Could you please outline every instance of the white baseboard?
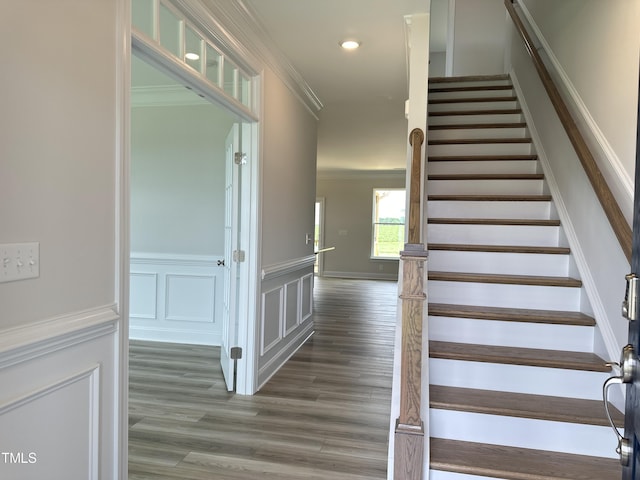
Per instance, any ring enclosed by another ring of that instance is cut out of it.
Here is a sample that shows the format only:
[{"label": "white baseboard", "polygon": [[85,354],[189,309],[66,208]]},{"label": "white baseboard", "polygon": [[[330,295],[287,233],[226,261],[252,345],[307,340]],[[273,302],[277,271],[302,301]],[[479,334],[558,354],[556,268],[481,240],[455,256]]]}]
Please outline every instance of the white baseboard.
[{"label": "white baseboard", "polygon": [[369,280],[377,280],[398,281],[398,275],[389,273],[373,273],[353,272],[333,271],[329,271],[325,270],[322,274],[323,277],[336,278],[354,279]]}]

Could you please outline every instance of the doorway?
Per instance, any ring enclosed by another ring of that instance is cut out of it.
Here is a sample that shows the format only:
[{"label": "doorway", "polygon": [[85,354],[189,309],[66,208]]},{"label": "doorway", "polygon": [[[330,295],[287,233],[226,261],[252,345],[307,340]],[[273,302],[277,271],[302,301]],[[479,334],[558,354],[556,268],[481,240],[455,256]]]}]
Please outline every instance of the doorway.
[{"label": "doorway", "polygon": [[249,344],[253,330],[251,304],[248,300],[251,291],[250,262],[243,262],[244,251],[251,250],[252,212],[253,170],[246,165],[254,150],[255,123],[202,95],[196,95],[192,86],[149,55],[140,55],[134,45],[132,58],[131,189],[130,323],[129,338],[179,343],[221,346],[220,362],[228,388],[244,393],[253,393],[253,369],[248,361],[238,370],[239,352],[246,351],[246,358],[251,359]]},{"label": "doorway", "polygon": [[320,252],[324,247],[324,206],[325,200],[323,196],[316,199],[315,206],[314,237],[314,250],[315,254],[314,273],[317,276],[322,276],[323,270],[323,261],[324,255]]}]

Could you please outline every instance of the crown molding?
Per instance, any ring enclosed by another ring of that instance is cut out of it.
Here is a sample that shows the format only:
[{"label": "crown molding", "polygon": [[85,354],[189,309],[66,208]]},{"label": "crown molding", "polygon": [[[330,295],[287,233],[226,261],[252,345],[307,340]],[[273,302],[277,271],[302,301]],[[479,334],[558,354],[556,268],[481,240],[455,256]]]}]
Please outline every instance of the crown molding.
[{"label": "crown molding", "polygon": [[262,70],[261,66],[269,66],[285,84],[315,117],[323,107],[322,103],[310,87],[284,54],[280,51],[255,12],[242,0],[230,0],[222,2],[214,0],[174,0],[181,10],[206,33],[216,40],[227,55],[242,68],[255,74]]}]

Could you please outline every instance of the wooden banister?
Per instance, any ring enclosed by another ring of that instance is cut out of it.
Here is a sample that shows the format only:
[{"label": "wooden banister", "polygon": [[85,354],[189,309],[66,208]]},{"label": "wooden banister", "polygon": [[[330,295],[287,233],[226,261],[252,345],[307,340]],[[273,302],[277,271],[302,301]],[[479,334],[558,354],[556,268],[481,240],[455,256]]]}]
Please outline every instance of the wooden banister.
[{"label": "wooden banister", "polygon": [[597,165],[596,161],[561,95],[541,57],[534,45],[531,36],[527,31],[513,4],[513,0],[504,0],[505,6],[511,17],[518,32],[522,39],[554,107],[567,134],[586,173],[625,255],[630,263],[632,247],[632,233],[631,228],[624,217],[617,202]]},{"label": "wooden banister", "polygon": [[420,189],[421,178],[420,174],[421,168],[421,151],[424,140],[424,132],[419,128],[414,128],[409,135],[409,142],[412,147],[412,158],[410,182],[409,221],[409,225],[408,244],[420,244],[420,232],[421,228],[420,215],[421,194]]},{"label": "wooden banister", "polygon": [[409,198],[409,211],[408,242],[401,253],[402,289],[400,296],[402,307],[402,324],[400,380],[400,410],[395,429],[394,468],[394,478],[400,480],[421,480],[423,475],[424,423],[421,418],[421,404],[422,348],[422,327],[426,296],[424,292],[425,266],[428,254],[424,244],[420,243],[421,221],[420,205],[421,201],[421,170],[422,146],[424,142],[424,132],[416,127],[409,135],[409,142],[412,147],[412,157]]}]

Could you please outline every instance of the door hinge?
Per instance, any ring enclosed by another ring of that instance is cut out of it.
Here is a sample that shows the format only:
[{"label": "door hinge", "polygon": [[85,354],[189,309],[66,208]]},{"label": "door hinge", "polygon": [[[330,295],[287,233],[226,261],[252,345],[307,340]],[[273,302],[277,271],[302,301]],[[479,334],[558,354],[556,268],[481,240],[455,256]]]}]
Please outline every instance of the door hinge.
[{"label": "door hinge", "polygon": [[237,165],[243,165],[247,163],[247,157],[246,153],[240,152],[235,152],[234,155],[234,163]]},{"label": "door hinge", "polygon": [[243,250],[234,250],[233,253],[233,261],[240,263],[245,261],[245,251]]},{"label": "door hinge", "polygon": [[240,347],[231,347],[230,352],[230,358],[233,360],[237,360],[242,359],[242,348]]}]

